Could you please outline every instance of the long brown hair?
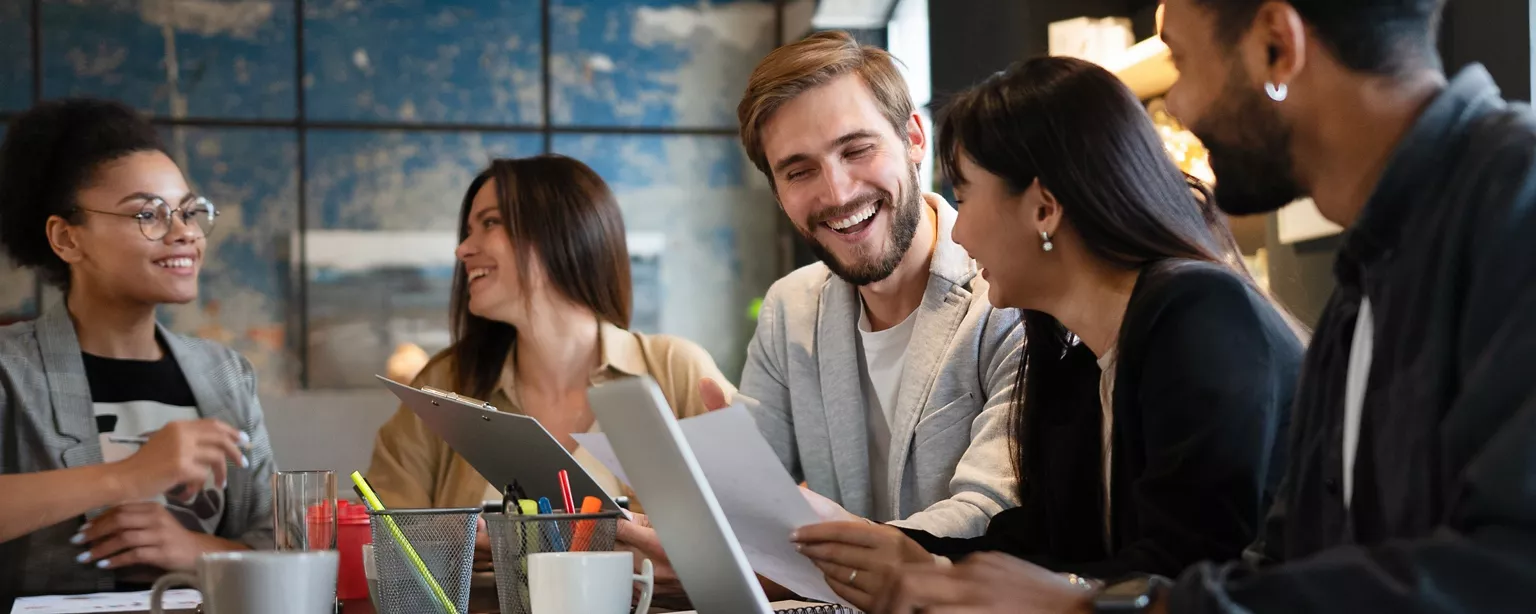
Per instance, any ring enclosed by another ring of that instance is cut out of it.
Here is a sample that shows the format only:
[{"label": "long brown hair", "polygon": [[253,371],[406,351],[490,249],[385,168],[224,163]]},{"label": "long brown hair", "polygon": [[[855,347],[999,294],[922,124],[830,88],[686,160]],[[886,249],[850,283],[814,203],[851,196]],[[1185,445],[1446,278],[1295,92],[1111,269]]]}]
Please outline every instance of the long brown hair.
[{"label": "long brown hair", "polygon": [[[1003,180],[1014,193],[1021,192],[1037,180],[1065,203],[1062,215],[1069,220],[1092,256],[1128,271],[1179,258],[1226,266],[1255,288],[1224,218],[1217,212],[1212,196],[1199,182],[1181,172],[1168,155],[1141,103],[1113,74],[1089,62],[1065,57],[1041,57],[1018,62],[953,99],[940,122],[936,151],[941,169],[958,185],[966,180],[958,171],[962,155]],[[1092,354],[1075,350],[1076,339],[1054,316],[1028,309],[1023,316],[1028,339],[1016,379],[1010,416],[1011,448],[1021,501],[1052,495],[1041,491],[1047,469],[1040,427],[1077,408],[1061,401],[1077,391],[1069,389],[1082,381],[1083,370],[1096,368]]]},{"label": "long brown hair", "polygon": [[[544,270],[548,287],[572,302],[592,310],[599,319],[626,329],[630,324],[632,304],[631,273],[622,214],[609,187],[596,172],[582,162],[562,155],[549,154],[517,159],[496,159],[471,182],[463,198],[459,220],[459,242],[467,238],[474,197],[488,181],[494,180],[497,203],[508,238],[513,246],[524,300],[528,300],[530,258],[536,258]],[[518,335],[515,326],[470,314],[467,273],[462,263],[455,268],[450,323],[453,342],[447,353],[453,367],[455,390],[481,398],[494,389]]]}]

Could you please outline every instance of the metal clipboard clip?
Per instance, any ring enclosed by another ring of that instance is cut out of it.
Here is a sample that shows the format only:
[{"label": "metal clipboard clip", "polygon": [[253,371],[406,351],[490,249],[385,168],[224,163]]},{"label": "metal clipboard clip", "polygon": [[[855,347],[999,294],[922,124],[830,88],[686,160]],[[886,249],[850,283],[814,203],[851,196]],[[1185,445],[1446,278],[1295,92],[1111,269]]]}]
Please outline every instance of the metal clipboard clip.
[{"label": "metal clipboard clip", "polygon": [[491,411],[498,411],[495,407],[489,403],[481,400],[451,392],[441,390],[426,386],[421,386],[420,391],[442,398],[477,406],[483,409]]}]

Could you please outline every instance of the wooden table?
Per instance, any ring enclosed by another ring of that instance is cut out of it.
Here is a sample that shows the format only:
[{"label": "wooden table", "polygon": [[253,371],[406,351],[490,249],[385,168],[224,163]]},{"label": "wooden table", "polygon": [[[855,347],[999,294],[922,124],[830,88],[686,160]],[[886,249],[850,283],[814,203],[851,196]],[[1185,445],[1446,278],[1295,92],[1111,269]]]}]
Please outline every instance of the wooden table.
[{"label": "wooden table", "polygon": [[[472,576],[470,601],[468,614],[499,614],[499,599],[495,589],[494,573],[489,572],[477,572]],[[370,599],[342,600],[340,614],[378,614]],[[676,611],[654,606],[649,614],[663,614]],[[168,611],[168,614],[201,614],[197,611],[174,611]],[[130,614],[150,614],[147,612],[136,612]]]}]

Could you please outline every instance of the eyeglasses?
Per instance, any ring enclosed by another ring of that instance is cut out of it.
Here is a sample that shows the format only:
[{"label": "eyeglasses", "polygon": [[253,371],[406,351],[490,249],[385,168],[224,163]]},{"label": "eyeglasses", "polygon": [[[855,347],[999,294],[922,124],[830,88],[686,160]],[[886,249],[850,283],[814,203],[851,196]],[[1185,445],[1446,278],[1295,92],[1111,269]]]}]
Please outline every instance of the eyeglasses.
[{"label": "eyeglasses", "polygon": [[173,207],[163,199],[158,197],[149,197],[142,200],[143,206],[139,212],[131,214],[77,207],[77,210],[138,220],[141,232],[148,239],[154,241],[161,240],[170,233],[173,227],[173,215],[179,217],[184,225],[197,227],[201,237],[208,237],[212,232],[218,212],[213,203],[201,196],[189,195],[180,207]]}]

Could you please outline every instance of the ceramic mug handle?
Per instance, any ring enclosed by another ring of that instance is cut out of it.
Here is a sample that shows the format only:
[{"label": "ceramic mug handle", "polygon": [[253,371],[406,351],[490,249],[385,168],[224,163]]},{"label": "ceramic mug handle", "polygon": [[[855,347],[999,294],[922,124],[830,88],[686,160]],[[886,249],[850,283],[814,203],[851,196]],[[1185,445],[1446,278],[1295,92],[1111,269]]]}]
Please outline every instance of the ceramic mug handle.
[{"label": "ceramic mug handle", "polygon": [[176,572],[164,575],[153,584],[150,601],[151,614],[165,614],[163,607],[163,595],[166,590],[174,586],[185,586],[194,588],[201,592],[202,590],[195,575],[186,573]]},{"label": "ceramic mug handle", "polygon": [[641,567],[641,573],[633,575],[633,581],[639,583],[643,584],[643,589],[634,611],[637,614],[644,614],[649,611],[654,589],[654,575],[652,562],[648,559],[643,559]]}]

